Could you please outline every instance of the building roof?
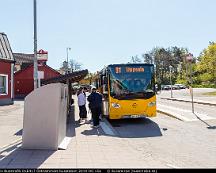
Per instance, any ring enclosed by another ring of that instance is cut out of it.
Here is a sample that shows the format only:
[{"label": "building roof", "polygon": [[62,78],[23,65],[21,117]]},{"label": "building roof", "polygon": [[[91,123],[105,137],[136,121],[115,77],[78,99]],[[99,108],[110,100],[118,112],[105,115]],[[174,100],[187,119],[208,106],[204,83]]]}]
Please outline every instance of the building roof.
[{"label": "building roof", "polygon": [[34,54],[30,54],[18,53],[13,53],[14,58],[16,62],[16,63],[20,64],[21,63],[33,63],[34,58]]},{"label": "building roof", "polygon": [[11,47],[9,43],[9,41],[6,34],[1,32],[0,33],[0,58],[1,60],[14,61],[14,57],[13,56]]},{"label": "building roof", "polygon": [[[22,73],[24,73],[22,72],[27,70],[27,69],[32,67],[33,66],[35,65],[31,63],[32,64],[29,64],[24,68],[16,72],[15,71],[15,75]],[[50,69],[52,71],[59,74],[60,75],[61,75],[58,71],[45,64],[43,66]]]},{"label": "building roof", "polygon": [[[34,61],[34,54],[17,53],[13,53],[14,58],[17,64],[28,63],[33,63]],[[48,59],[48,52],[41,49],[40,49],[37,54],[37,57],[38,61],[47,61]]]},{"label": "building roof", "polygon": [[67,80],[70,80],[70,82],[76,82],[81,80],[88,74],[88,70],[81,70],[83,71],[78,71],[74,72],[64,75],[63,75],[56,77],[44,80],[41,81],[43,85],[44,84],[56,83],[58,82],[62,83],[66,83]]}]

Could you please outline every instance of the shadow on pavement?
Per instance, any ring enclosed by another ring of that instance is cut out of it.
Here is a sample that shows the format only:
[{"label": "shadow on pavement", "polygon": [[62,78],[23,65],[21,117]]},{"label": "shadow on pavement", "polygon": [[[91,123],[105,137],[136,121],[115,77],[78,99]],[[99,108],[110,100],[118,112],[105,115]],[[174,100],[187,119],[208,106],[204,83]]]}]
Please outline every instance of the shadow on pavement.
[{"label": "shadow on pavement", "polygon": [[212,126],[205,121],[200,118],[195,112],[194,114],[197,118],[198,119],[202,122],[208,126],[207,129],[216,129],[216,126]]},{"label": "shadow on pavement", "polygon": [[[157,137],[162,136],[161,130],[158,124],[147,118],[140,118],[138,119],[129,119],[113,120],[109,120],[109,121],[119,135],[119,137],[126,138],[138,138],[153,137]],[[165,130],[167,130],[166,128]]]},{"label": "shadow on pavement", "polygon": [[[46,150],[26,150],[16,146],[21,144],[19,142],[19,144],[12,146],[2,151],[0,157],[0,168],[38,168],[56,151]],[[10,154],[5,156],[3,153],[8,153],[6,152],[10,152]]]},{"label": "shadow on pavement", "polygon": [[13,135],[17,136],[22,136],[23,129],[20,129],[20,130]]},{"label": "shadow on pavement", "polygon": [[76,128],[75,123],[75,109],[74,105],[71,105],[69,114],[68,115],[67,120],[67,124],[66,128],[67,128],[66,132],[66,136],[69,137],[74,137],[76,135],[75,132],[75,126]]},{"label": "shadow on pavement", "polygon": [[19,98],[15,98],[14,101],[24,101],[26,99],[22,97]]},{"label": "shadow on pavement", "polygon": [[[22,141],[19,141],[3,148],[0,151],[0,169],[7,168],[38,168],[43,164],[48,162],[49,165],[49,159],[52,159],[52,155],[58,151],[50,150],[42,150],[34,149],[36,150],[28,149],[22,149],[21,144],[22,146]],[[67,137],[71,137],[75,136],[75,130],[74,111],[74,107],[71,107],[71,109],[67,119],[67,131],[66,135]],[[13,135],[22,135],[22,129],[17,132]]]},{"label": "shadow on pavement", "polygon": [[92,135],[99,135],[97,136],[105,135],[102,129],[100,128],[93,128],[89,130],[85,130],[82,132],[80,133],[87,136]]}]

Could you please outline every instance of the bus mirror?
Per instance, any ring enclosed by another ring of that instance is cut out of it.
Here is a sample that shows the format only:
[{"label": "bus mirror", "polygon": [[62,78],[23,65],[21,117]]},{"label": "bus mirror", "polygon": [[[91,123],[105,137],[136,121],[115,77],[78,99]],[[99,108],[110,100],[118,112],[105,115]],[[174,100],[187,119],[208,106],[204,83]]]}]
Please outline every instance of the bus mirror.
[{"label": "bus mirror", "polygon": [[103,76],[103,84],[108,84],[108,80],[106,76]]}]

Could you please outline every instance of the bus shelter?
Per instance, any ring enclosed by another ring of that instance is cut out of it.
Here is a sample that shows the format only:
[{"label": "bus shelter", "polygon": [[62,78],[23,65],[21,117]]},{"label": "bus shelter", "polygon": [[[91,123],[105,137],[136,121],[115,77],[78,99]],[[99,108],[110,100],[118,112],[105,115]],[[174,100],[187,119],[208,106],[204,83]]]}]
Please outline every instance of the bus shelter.
[{"label": "bus shelter", "polygon": [[60,76],[52,78],[46,80],[42,80],[42,85],[44,85],[52,83],[62,83],[67,84],[68,88],[68,96],[67,109],[68,113],[70,108],[71,103],[72,93],[72,83],[81,81],[88,73],[88,70],[81,70],[83,71],[78,71],[67,74]]}]

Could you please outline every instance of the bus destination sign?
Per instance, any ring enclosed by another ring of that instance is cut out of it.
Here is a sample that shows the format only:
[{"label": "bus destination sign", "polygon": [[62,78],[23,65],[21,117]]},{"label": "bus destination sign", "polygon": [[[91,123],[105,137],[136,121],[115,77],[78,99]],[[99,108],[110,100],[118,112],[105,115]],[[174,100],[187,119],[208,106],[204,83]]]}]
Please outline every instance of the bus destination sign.
[{"label": "bus destination sign", "polygon": [[[127,73],[138,73],[136,72],[140,73],[138,72],[144,72],[145,71],[144,67],[125,67],[125,69],[123,71]],[[115,73],[118,73],[116,74],[121,73],[122,73],[122,68],[124,67],[115,67]]]},{"label": "bus destination sign", "polygon": [[135,67],[137,68],[133,67],[126,67],[126,72],[130,73],[137,72],[144,72],[144,68],[142,67]]}]

